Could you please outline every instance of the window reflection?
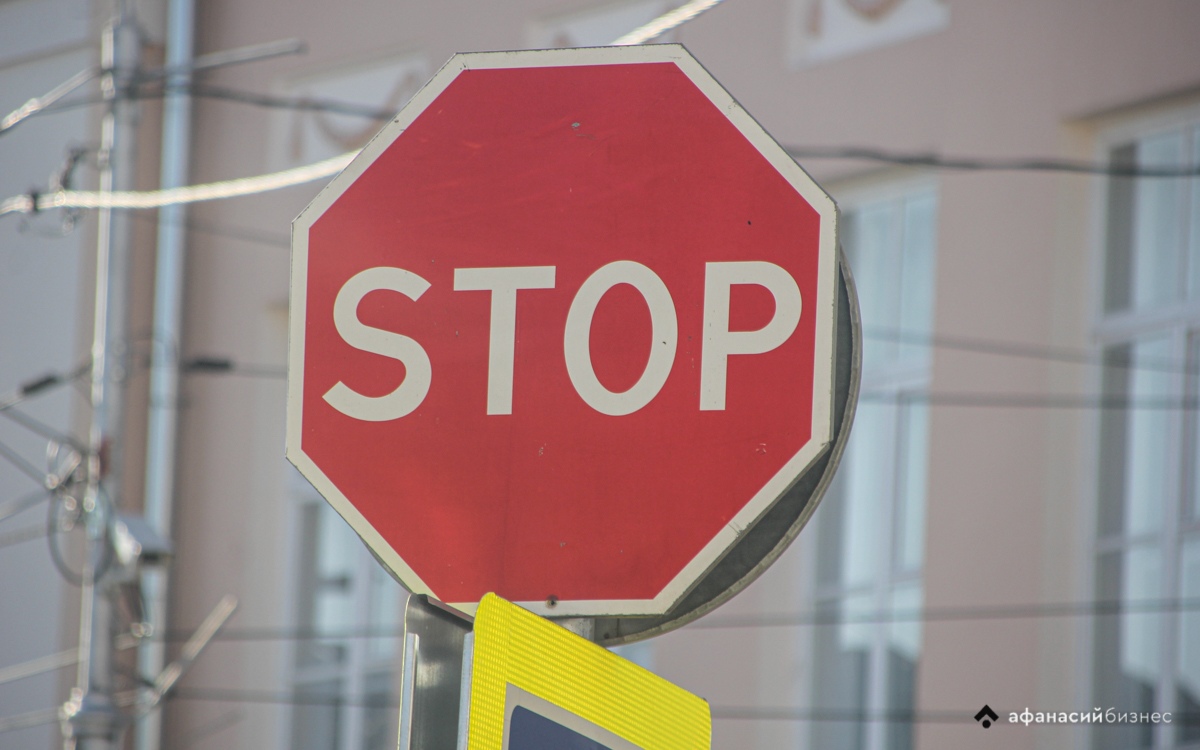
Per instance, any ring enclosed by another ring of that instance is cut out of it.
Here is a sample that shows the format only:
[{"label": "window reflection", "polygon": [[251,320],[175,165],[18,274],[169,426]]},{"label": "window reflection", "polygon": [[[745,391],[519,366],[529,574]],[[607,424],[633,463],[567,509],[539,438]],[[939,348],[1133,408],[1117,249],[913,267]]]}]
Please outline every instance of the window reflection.
[{"label": "window reflection", "polygon": [[[1095,702],[1103,707],[1118,707],[1122,711],[1155,712],[1157,676],[1159,672],[1158,644],[1161,615],[1157,612],[1139,610],[1136,602],[1156,599],[1159,593],[1157,581],[1161,565],[1156,549],[1145,547],[1127,552],[1113,552],[1102,556],[1097,567],[1097,593],[1101,601],[1117,603],[1128,610],[1115,614],[1096,617],[1094,675],[1096,687]],[[1095,730],[1095,750],[1113,750],[1152,747],[1152,725],[1138,724],[1123,726],[1104,726]]]},{"label": "window reflection", "polygon": [[[905,750],[913,746],[917,672],[920,659],[921,623],[910,615],[921,608],[920,576],[923,557],[929,422],[928,407],[919,397],[929,384],[930,345],[921,339],[932,332],[936,211],[936,193],[924,186],[890,189],[887,195],[844,210],[842,239],[859,294],[864,334],[862,380],[867,397],[860,401],[843,462],[816,519],[818,610],[826,618],[814,632],[814,693],[818,719],[812,723],[811,748]],[[905,612],[909,619],[893,620],[888,613]]]},{"label": "window reflection", "polygon": [[1111,347],[1105,353],[1104,392],[1116,408],[1107,409],[1102,416],[1101,534],[1137,534],[1155,531],[1161,526],[1163,503],[1167,493],[1170,421],[1174,415],[1161,404],[1174,393],[1173,379],[1174,374],[1171,340],[1164,337]]},{"label": "window reflection", "polygon": [[[1176,695],[1175,712],[1180,716],[1193,717],[1191,721],[1180,722],[1178,730],[1180,743],[1200,742],[1200,721],[1195,720],[1200,716],[1200,610],[1184,608],[1180,616],[1178,641],[1179,657],[1175,691]],[[1200,602],[1200,532],[1184,544],[1181,556],[1181,598],[1186,602]]]},{"label": "window reflection", "polygon": [[[1105,403],[1100,417],[1095,598],[1119,604],[1122,610],[1096,617],[1093,632],[1093,704],[1127,712],[1172,714],[1181,720],[1167,725],[1093,726],[1092,745],[1099,750],[1111,748],[1177,747],[1200,740],[1200,734],[1186,716],[1197,707],[1200,625],[1193,611],[1164,605],[1196,594],[1196,541],[1200,536],[1200,469],[1200,414],[1193,401],[1200,392],[1200,320],[1193,309],[1200,296],[1200,179],[1109,179],[1105,217],[1105,313],[1096,331],[1105,342],[1103,384]],[[1154,130],[1110,148],[1113,164],[1148,167],[1200,162],[1200,123],[1193,122]]]}]

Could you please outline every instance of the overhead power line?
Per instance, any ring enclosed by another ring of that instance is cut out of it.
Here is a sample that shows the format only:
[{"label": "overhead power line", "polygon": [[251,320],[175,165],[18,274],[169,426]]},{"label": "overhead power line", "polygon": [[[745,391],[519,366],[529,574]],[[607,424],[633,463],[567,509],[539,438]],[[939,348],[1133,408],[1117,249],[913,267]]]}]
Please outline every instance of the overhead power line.
[{"label": "overhead power line", "polygon": [[679,26],[695,18],[719,4],[723,0],[691,0],[678,8],[664,14],[644,25],[620,37],[612,42],[610,46],[626,46],[646,43]]},{"label": "overhead power line", "polygon": [[[138,71],[130,91],[135,92],[139,84],[213,69],[230,65],[263,60],[279,56],[299,53],[306,49],[302,41],[295,39],[289,39],[228,50],[194,58],[188,65],[167,67],[148,71]],[[61,102],[64,97],[91,81],[112,72],[94,65],[81,71],[42,96],[29,99],[25,104],[0,119],[0,135],[30,117],[82,105],[103,103],[108,100],[101,98],[77,100]]]},{"label": "overhead power line", "polygon": [[949,156],[928,152],[899,152],[864,146],[819,147],[785,146],[785,150],[795,159],[837,159],[873,161],[906,166],[920,166],[952,170],[989,171],[1053,172],[1137,178],[1183,178],[1200,176],[1200,164],[1168,166],[1148,166],[1126,165],[1037,157],[990,158]]},{"label": "overhead power line", "polygon": [[[816,159],[833,159],[880,162],[902,166],[916,166],[951,170],[976,171],[1053,172],[1135,178],[1184,178],[1200,176],[1200,165],[1152,166],[1122,165],[1045,157],[998,157],[950,156],[929,152],[896,151],[861,145],[829,146],[784,146],[785,151],[797,160]],[[223,100],[267,108],[300,111],[315,111],[381,121],[390,120],[397,113],[370,105],[327,98],[304,96],[290,96],[246,91],[225,86],[191,83],[136,90],[129,94],[135,98],[158,98],[174,94],[187,94],[195,97]],[[74,106],[79,103],[74,102],[61,106]],[[96,100],[83,103],[100,103]]]},{"label": "overhead power line", "polygon": [[[308,165],[256,176],[163,190],[114,192],[59,190],[43,194],[33,193],[11,197],[0,203],[0,216],[11,214],[31,214],[58,208],[93,209],[146,209],[252,195],[298,185],[335,175],[351,162],[358,152],[352,151]],[[795,147],[787,149],[790,154],[807,158],[861,159],[908,165],[918,164],[936,168],[977,170],[1067,172],[1125,177],[1166,178],[1200,177],[1200,166],[1193,165],[1173,167],[1133,167],[1044,159],[986,160],[894,153],[857,147],[830,149],[803,149]]]},{"label": "overhead power line", "polygon": [[0,732],[6,732],[54,723],[59,720],[58,708],[50,708],[31,711],[8,717],[0,718]]},{"label": "overhead power line", "polygon": [[731,629],[909,622],[939,622],[1100,616],[1200,611],[1200,598],[1175,598],[1168,599],[1125,601],[1116,600],[1015,605],[983,605],[960,607],[932,607],[904,610],[880,610],[847,616],[834,611],[813,610],[808,612],[753,615],[715,615],[689,625],[688,629]]},{"label": "overhead power line", "polygon": [[357,150],[311,164],[268,174],[177,188],[148,191],[84,191],[62,190],[42,195],[35,194],[12,197],[0,204],[0,216],[10,213],[34,213],[55,208],[120,209],[145,209],[250,195],[302,184],[338,174],[357,154]]},{"label": "overhead power line", "polygon": [[[163,190],[106,192],[62,190],[14,196],[0,202],[0,216],[12,213],[29,214],[56,208],[89,209],[145,209],[251,195],[297,185],[331,176],[341,171],[359,152],[353,151],[308,165],[257,176]],[[898,152],[863,146],[818,147],[786,146],[785,150],[794,158],[864,160],[893,164],[955,170],[1055,172],[1137,178],[1177,178],[1200,177],[1200,165],[1156,166],[1129,166],[1038,157],[984,158],[944,156],[933,153]],[[180,89],[194,95],[228,99],[268,107],[334,112],[374,119],[389,119],[393,115],[374,107],[304,97],[292,98],[245,92],[225,88],[188,85]],[[637,44],[635,34],[656,36],[718,4],[720,0],[687,3],[676,10],[682,19],[663,29],[653,23],[628,35],[613,44]],[[159,95],[176,90],[167,85]]]},{"label": "overhead power line", "polygon": [[45,523],[39,524],[7,532],[0,534],[0,549],[5,548],[26,542],[46,537],[51,531]]},{"label": "overhead power line", "polygon": [[[951,156],[930,152],[897,151],[862,145],[826,146],[783,145],[785,151],[795,159],[831,159],[879,162],[901,166],[914,166],[963,171],[996,171],[1061,173],[1136,178],[1184,178],[1200,176],[1200,164],[1167,166],[1138,166],[1042,157],[999,157]],[[383,121],[391,119],[396,113],[369,105],[326,98],[284,96],[202,84],[191,84],[135,93],[136,97],[159,97],[174,93],[185,93],[196,97],[218,99],[269,108],[302,111],[316,111]]]},{"label": "overhead power line", "polygon": [[386,121],[395,116],[396,112],[379,108],[374,106],[325,98],[307,97],[298,97],[250,92],[228,87],[194,84],[166,88],[165,93],[184,93],[195,97],[225,100],[261,107],[297,111],[311,111],[350,116],[373,120]]},{"label": "overhead power line", "polygon": [[78,649],[70,649],[0,669],[0,684],[11,682],[76,664],[78,660]]},{"label": "overhead power line", "polygon": [[161,215],[155,215],[135,213],[133,217],[138,220],[149,224],[164,223],[183,227],[190,231],[213,236],[226,238],[248,243],[285,250],[290,248],[290,239],[285,232],[271,232],[255,228],[212,223],[190,218],[184,220],[176,219],[166,219]]},{"label": "overhead power line", "polygon": [[[333,175],[339,172],[357,155],[355,151],[305,166],[265,175],[202,185],[153,191],[130,191],[108,192],[59,190],[44,195],[34,194],[12,197],[0,203],[0,217],[9,213],[34,213],[55,208],[114,209],[143,209],[249,195],[301,184]],[[613,46],[642,44],[693,19],[723,0],[691,0],[682,6],[666,13],[614,41]],[[9,117],[17,117],[8,127],[45,108],[103,71],[89,69],[82,72],[40,100],[33,100],[25,107]],[[256,57],[233,57],[202,66],[195,60],[189,70],[257,59],[263,56],[260,52]],[[303,47],[297,42],[289,42],[269,51],[266,56],[293,53]],[[184,71],[164,69],[158,77],[167,78]],[[302,100],[292,103],[295,108],[309,108],[311,104]],[[259,95],[254,103],[275,104],[263,95]],[[362,113],[369,117],[377,117],[379,113],[376,108]]]},{"label": "overhead power line", "polygon": [[4,133],[29,117],[44,111],[56,102],[90,81],[100,76],[102,71],[97,67],[90,67],[81,71],[57,86],[49,92],[40,97],[31,98],[20,107],[7,115],[0,120],[0,134]]},{"label": "overhead power line", "polygon": [[863,330],[863,339],[898,343],[903,345],[960,351],[1003,357],[1058,362],[1120,370],[1195,373],[1199,370],[1196,365],[1189,365],[1175,358],[1134,357],[1126,356],[1106,358],[1103,351],[1063,346],[1046,345],[1013,341],[911,331],[902,329],[865,326]]},{"label": "overhead power line", "polygon": [[40,489],[10,501],[0,504],[0,521],[4,521],[11,517],[15,516],[44,502],[49,496],[49,491],[45,489]]},{"label": "overhead power line", "polygon": [[[1047,618],[1084,617],[1200,611],[1200,597],[1131,601],[1102,601],[1004,605],[983,605],[956,607],[932,607],[894,610],[884,609],[847,615],[831,610],[752,615],[726,615],[714,614],[686,626],[686,630],[713,630],[792,627],[822,627],[850,625],[920,622],[964,622]],[[375,626],[328,631],[310,627],[291,628],[275,627],[233,628],[222,631],[213,640],[225,643],[254,643],[276,641],[325,641],[371,639],[400,639],[403,634],[399,628]],[[169,632],[152,636],[171,642],[185,639],[186,633]]]},{"label": "overhead power line", "polygon": [[322,694],[300,691],[288,692],[219,688],[189,687],[180,687],[167,699],[172,700],[197,700],[223,702],[310,706],[340,706],[393,709],[398,711],[399,700],[397,696],[390,695],[364,695]]},{"label": "overhead power line", "polygon": [[18,385],[16,389],[0,397],[0,411],[6,410],[27,399],[47,391],[55,387],[75,380],[90,372],[91,365],[90,361],[81,365],[74,370],[66,373],[56,372],[46,373]]},{"label": "overhead power line", "polygon": [[[880,390],[862,392],[859,401],[867,403],[921,403],[942,407],[1021,409],[1196,411],[1200,409],[1200,397],[1165,397],[1089,394],[906,391]],[[286,367],[280,366],[244,364],[228,358],[218,357],[196,357],[182,363],[183,372],[195,375],[236,375],[281,380],[287,377]]]},{"label": "overhead power line", "polygon": [[962,407],[1014,409],[1096,410],[1194,411],[1200,409],[1200,399],[1193,397],[1144,397],[1115,395],[1014,393],[902,391],[871,391],[860,394],[860,401],[871,402],[885,402],[922,403],[940,407]]},{"label": "overhead power line", "polygon": [[840,722],[867,723],[879,722],[908,724],[921,723],[958,724],[977,724],[972,715],[979,709],[947,710],[899,710],[869,711],[852,708],[839,709],[834,708],[777,707],[721,706],[715,704],[711,709],[713,719],[738,720]]},{"label": "overhead power line", "polygon": [[46,473],[20,455],[20,454],[4,442],[0,441],[0,457],[7,461],[22,473],[40,485],[43,485],[46,479]]},{"label": "overhead power line", "polygon": [[[858,708],[772,707],[730,706],[712,705],[711,718],[721,720],[789,721],[920,724],[956,724],[975,725],[977,708],[953,709],[900,709],[871,711]],[[336,706],[398,710],[398,697],[391,694],[369,695],[326,694],[298,691],[289,692],[208,687],[179,688],[172,699],[251,704],[302,706]],[[1196,726],[1200,721],[1200,714],[1180,711],[1174,713],[1172,723],[1181,726]],[[1002,709],[1001,714],[1012,712]]]},{"label": "overhead power line", "polygon": [[[878,722],[906,724],[955,724],[976,725],[976,708],[953,710],[891,710],[873,711],[851,708],[773,707],[725,706],[713,705],[711,709],[713,719],[766,721],[871,723]],[[1177,711],[1172,714],[1171,724],[1190,727],[1200,725],[1200,713]],[[1096,724],[1087,724],[1098,729],[1123,727],[1129,724]],[[994,707],[1002,716],[1016,712],[1008,708]],[[1071,726],[1068,724],[1038,724],[1038,726]],[[1006,720],[995,724],[999,726],[1011,725]],[[1056,711],[1046,713],[1062,714]],[[1077,724],[1078,729],[1085,724]]]}]

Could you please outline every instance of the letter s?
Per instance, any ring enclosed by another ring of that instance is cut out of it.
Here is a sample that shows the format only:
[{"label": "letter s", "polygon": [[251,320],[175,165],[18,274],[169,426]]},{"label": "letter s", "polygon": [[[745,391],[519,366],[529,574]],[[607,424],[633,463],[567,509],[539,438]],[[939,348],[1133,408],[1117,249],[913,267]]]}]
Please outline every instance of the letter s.
[{"label": "letter s", "polygon": [[372,291],[387,290],[401,293],[415,301],[430,287],[430,283],[414,273],[396,267],[372,267],[351,277],[337,294],[333,308],[333,316],[336,329],[345,342],[356,349],[398,360],[405,366],[405,378],[391,393],[376,397],[361,395],[340,381],[322,396],[333,408],[354,419],[372,422],[390,421],[407,415],[420,406],[429,390],[431,379],[431,363],[425,350],[411,337],[365,325],[357,317],[357,308],[362,299]]}]

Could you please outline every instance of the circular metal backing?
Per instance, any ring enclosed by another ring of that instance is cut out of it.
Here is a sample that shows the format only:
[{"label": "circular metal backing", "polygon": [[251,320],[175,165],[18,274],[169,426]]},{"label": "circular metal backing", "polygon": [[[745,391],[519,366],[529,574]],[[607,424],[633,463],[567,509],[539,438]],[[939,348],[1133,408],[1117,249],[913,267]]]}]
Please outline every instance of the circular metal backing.
[{"label": "circular metal backing", "polygon": [[[591,639],[603,645],[611,646],[634,642],[665,633],[687,624],[714,610],[748,586],[782,555],[808,521],[831,482],[845,449],[859,396],[861,352],[861,327],[857,296],[851,274],[843,254],[839,250],[839,289],[835,339],[834,402],[832,411],[835,421],[832,447],[817,460],[754,526],[747,530],[733,547],[720,559],[676,606],[663,616],[585,618],[593,621]],[[571,618],[574,626],[580,618]]]}]

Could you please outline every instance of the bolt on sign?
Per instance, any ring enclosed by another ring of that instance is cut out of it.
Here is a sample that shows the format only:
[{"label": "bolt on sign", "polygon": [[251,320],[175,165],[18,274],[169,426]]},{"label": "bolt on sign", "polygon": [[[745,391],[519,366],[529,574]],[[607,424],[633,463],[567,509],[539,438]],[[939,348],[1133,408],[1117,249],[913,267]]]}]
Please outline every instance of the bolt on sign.
[{"label": "bolt on sign", "polygon": [[681,45],[456,54],[295,221],[293,235],[287,455],[406,586],[471,613],[489,591],[545,616],[662,617],[692,591],[816,463],[830,474],[854,398],[835,398],[838,321],[854,320],[852,293],[840,275],[834,203]]}]

